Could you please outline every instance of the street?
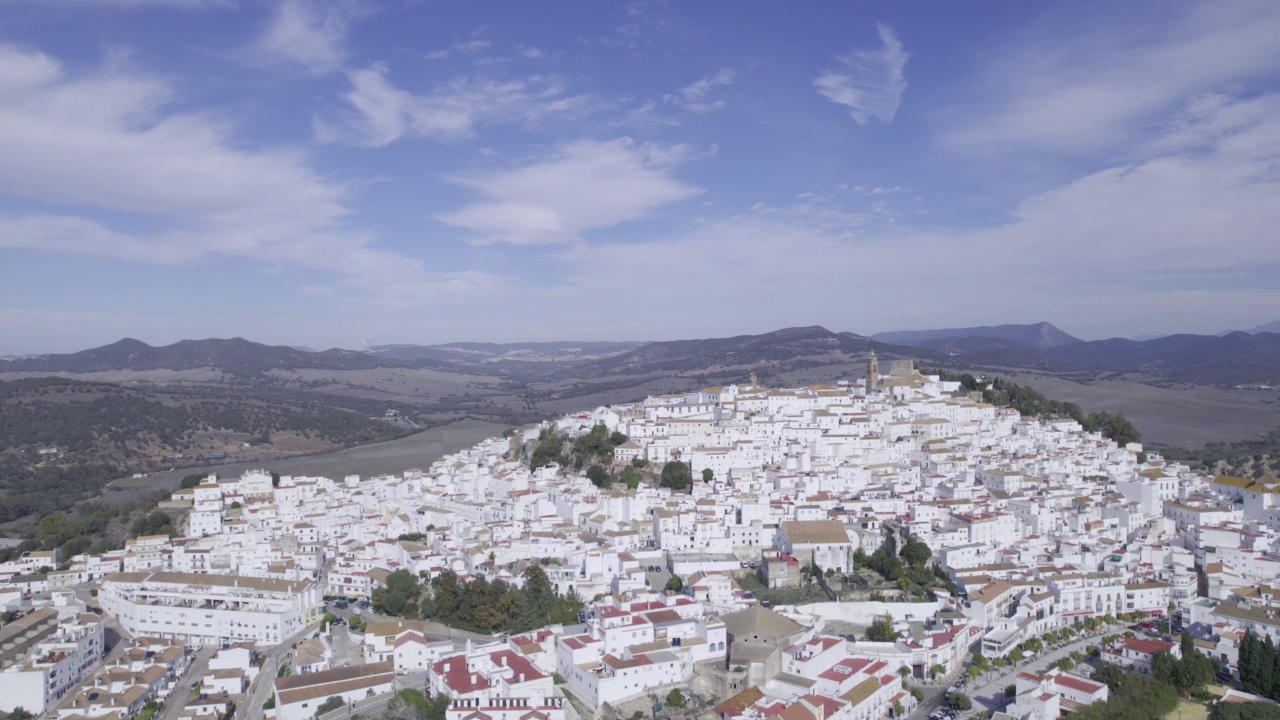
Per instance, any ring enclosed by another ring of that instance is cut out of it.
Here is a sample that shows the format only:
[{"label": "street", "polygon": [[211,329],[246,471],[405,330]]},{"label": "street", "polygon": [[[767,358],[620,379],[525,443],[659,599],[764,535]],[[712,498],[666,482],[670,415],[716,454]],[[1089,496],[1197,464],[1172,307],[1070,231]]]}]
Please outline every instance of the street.
[{"label": "street", "polygon": [[[1043,672],[1051,664],[1075,651],[1085,654],[1088,647],[1098,644],[1100,635],[1086,634],[1060,647],[1045,650],[1032,659],[1017,664],[1013,667],[1004,667],[979,677],[976,681],[970,681],[962,692],[968,694],[974,702],[974,707],[966,716],[984,710],[1002,710],[1006,703],[1004,691],[1008,685],[1014,684],[1017,673],[1025,671],[1034,672]],[[1113,629],[1105,632],[1118,632]]]}]

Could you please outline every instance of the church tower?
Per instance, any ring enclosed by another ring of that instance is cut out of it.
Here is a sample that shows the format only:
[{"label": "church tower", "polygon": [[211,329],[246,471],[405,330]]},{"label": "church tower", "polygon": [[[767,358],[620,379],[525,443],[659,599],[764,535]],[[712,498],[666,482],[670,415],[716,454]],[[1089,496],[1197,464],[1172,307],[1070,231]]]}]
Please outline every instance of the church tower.
[{"label": "church tower", "polygon": [[870,393],[878,389],[880,376],[878,366],[878,360],[873,350],[867,360],[865,384],[867,393]]}]

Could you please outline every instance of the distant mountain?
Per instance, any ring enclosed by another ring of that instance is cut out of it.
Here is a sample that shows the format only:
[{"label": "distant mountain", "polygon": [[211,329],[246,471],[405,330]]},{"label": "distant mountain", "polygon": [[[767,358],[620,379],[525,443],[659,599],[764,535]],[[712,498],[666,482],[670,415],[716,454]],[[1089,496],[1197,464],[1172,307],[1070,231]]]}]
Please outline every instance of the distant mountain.
[{"label": "distant mountain", "polygon": [[497,343],[461,342],[426,346],[403,344],[372,346],[366,350],[367,354],[380,358],[407,361],[427,360],[441,362],[471,363],[480,362],[494,363],[506,361],[519,362],[577,362],[616,355],[636,348],[644,344],[640,342],[619,342],[601,341],[591,342],[555,341],[551,342]]},{"label": "distant mountain", "polygon": [[[949,345],[958,341],[976,338],[1009,341],[1034,348],[1047,349],[1082,342],[1047,322],[1024,325],[1010,324],[995,326],[908,331],[895,331],[879,333],[871,336],[873,340],[890,344],[923,347],[952,351]],[[969,347],[975,347],[972,343],[963,344]]]},{"label": "distant mountain", "polygon": [[1257,326],[1248,331],[1250,334],[1267,333],[1280,333],[1280,320],[1266,324]]},{"label": "distant mountain", "polygon": [[283,346],[269,346],[240,338],[195,340],[185,340],[166,346],[154,347],[135,339],[127,338],[109,345],[69,354],[56,354],[0,362],[0,372],[60,372],[85,373],[121,370],[186,370],[204,368],[214,368],[232,375],[254,374],[273,369],[299,369],[308,368],[334,370],[367,369],[385,364],[363,353],[348,350],[332,349],[320,352],[311,352]]},{"label": "distant mountain", "polygon": [[563,375],[579,378],[596,378],[612,376],[722,372],[732,370],[744,370],[763,365],[774,371],[861,360],[872,350],[891,358],[917,354],[911,349],[892,346],[852,333],[837,333],[819,326],[789,328],[759,335],[747,335],[713,339],[654,342],[616,356],[579,365],[565,371]]},{"label": "distant mountain", "polygon": [[1248,384],[1280,384],[1280,334],[1272,333],[1251,334],[1237,331],[1223,336],[1182,334],[1141,341],[1118,338],[1076,343],[1048,349],[1042,349],[1009,343],[1003,345],[973,340],[972,347],[964,348],[961,343],[950,343],[949,364],[973,367],[981,366],[1038,369],[1054,372],[1096,372],[1139,373],[1180,383],[1226,386]]}]

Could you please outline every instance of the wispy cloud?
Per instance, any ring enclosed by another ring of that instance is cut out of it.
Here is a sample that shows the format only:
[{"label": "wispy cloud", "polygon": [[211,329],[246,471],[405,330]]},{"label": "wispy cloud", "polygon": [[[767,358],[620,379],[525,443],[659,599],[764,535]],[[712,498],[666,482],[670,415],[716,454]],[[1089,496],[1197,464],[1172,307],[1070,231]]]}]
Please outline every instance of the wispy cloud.
[{"label": "wispy cloud", "polygon": [[347,57],[346,42],[350,24],[360,14],[366,11],[360,0],[281,0],[266,30],[247,51],[249,58],[257,63],[284,63],[301,67],[312,73],[320,74],[342,69]]},{"label": "wispy cloud", "polygon": [[552,155],[533,163],[494,173],[449,177],[452,182],[476,191],[487,199],[439,216],[439,221],[474,232],[477,243],[502,242],[519,245],[558,243],[578,240],[583,231],[613,226],[636,219],[659,207],[691,197],[701,191],[674,178],[674,167],[696,155],[690,147],[682,145],[668,146],[635,142],[628,137],[610,141],[581,140],[562,146]]},{"label": "wispy cloud", "polygon": [[487,49],[491,46],[491,41],[480,39],[473,39],[471,40],[457,43],[447,48],[438,50],[430,51],[423,55],[428,59],[443,59],[452,55],[467,54],[472,54]]},{"label": "wispy cloud", "polygon": [[665,95],[663,99],[667,103],[677,105],[690,112],[701,114],[705,114],[724,109],[728,105],[725,100],[711,97],[715,88],[731,85],[736,77],[735,71],[728,69],[723,69],[714,75],[703,78],[681,89],[677,93]]},{"label": "wispy cloud", "polygon": [[[679,293],[654,292],[646,296],[646,314],[664,318],[665,336],[713,336],[815,322],[862,332],[892,329],[892,325],[960,323],[977,316],[1029,322],[1049,318],[1087,336],[1109,336],[1132,329],[1133,318],[1147,318],[1150,332],[1217,328],[1225,317],[1274,317],[1280,250],[1273,231],[1280,222],[1280,174],[1280,93],[1245,99],[1220,96],[1196,100],[1161,133],[1169,142],[1148,148],[1142,159],[1105,168],[1016,203],[1004,221],[964,230],[921,230],[883,201],[895,188],[824,194],[805,193],[789,206],[759,206],[738,214],[712,216],[690,229],[644,242],[577,244],[563,254],[572,279],[537,300],[558,305],[567,322],[584,328],[606,323],[617,337],[652,334],[651,323],[626,311],[632,298],[609,290],[621,267],[633,278],[661,278],[661,287],[681,288]],[[908,254],[910,273],[873,273],[862,280],[858,292],[897,298],[890,318],[881,308],[861,315],[834,301],[850,267],[900,267]],[[940,287],[961,288],[957,302],[941,306],[934,302]],[[747,306],[754,308],[750,326],[724,324]],[[760,304],[759,288],[786,288]],[[1000,277],[999,283],[974,284],[964,277]],[[1132,309],[1128,316],[1115,313],[1115,307]]]},{"label": "wispy cloud", "polygon": [[1085,33],[1063,33],[1055,26],[1047,38],[1043,27],[987,58],[977,85],[966,94],[976,100],[947,114],[956,120],[940,135],[940,144],[952,150],[982,154],[1040,152],[1067,155],[1109,151],[1131,145],[1150,130],[1150,125],[1194,96],[1265,74],[1273,77],[1280,58],[1280,4],[1267,2],[1170,5],[1168,14],[1132,16],[1142,23],[1141,32],[1121,21],[1100,23]]},{"label": "wispy cloud", "polygon": [[333,113],[315,115],[312,125],[320,142],[339,142],[372,147],[384,146],[402,137],[423,137],[447,139],[469,136],[479,124],[512,122],[536,123],[548,117],[582,112],[589,106],[589,97],[568,95],[564,84],[555,77],[537,75],[511,81],[460,77],[441,85],[426,95],[417,95],[396,87],[388,77],[389,67],[381,63],[365,68],[346,72],[353,88],[342,97],[348,107]]},{"label": "wispy cloud", "polygon": [[877,24],[882,46],[876,49],[856,50],[847,55],[836,58],[843,67],[824,71],[813,82],[817,92],[832,102],[848,107],[852,118],[859,124],[865,124],[873,119],[888,123],[893,120],[907,86],[905,67],[910,56],[887,24]]},{"label": "wispy cloud", "polygon": [[225,8],[234,6],[234,0],[12,0],[46,5],[85,5],[103,8],[136,8],[148,6],[166,6],[191,9]]},{"label": "wispy cloud", "polygon": [[146,263],[190,263],[217,256],[245,257],[267,266],[310,268],[359,295],[389,300],[482,292],[498,281],[481,273],[433,273],[415,259],[377,248],[369,235],[346,227],[351,190],[315,172],[300,152],[287,148],[243,149],[231,126],[207,114],[185,114],[169,108],[178,96],[174,87],[160,78],[110,65],[80,78],[68,75],[57,60],[42,53],[0,45],[0,134],[0,193],[32,199],[46,211],[0,213],[0,245],[119,258]]}]

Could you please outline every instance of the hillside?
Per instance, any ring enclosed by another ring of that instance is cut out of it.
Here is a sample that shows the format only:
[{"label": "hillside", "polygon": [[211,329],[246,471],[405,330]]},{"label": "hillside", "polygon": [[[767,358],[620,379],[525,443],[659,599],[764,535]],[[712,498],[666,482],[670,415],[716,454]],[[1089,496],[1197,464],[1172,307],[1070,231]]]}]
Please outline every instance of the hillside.
[{"label": "hillside", "polygon": [[93,495],[106,482],[119,476],[197,462],[203,457],[224,455],[247,459],[265,459],[317,452],[393,438],[408,429],[329,404],[313,402],[288,402],[186,392],[160,392],[56,378],[39,378],[0,383],[0,522],[66,507],[78,499]]},{"label": "hillside", "polygon": [[890,344],[941,349],[947,349],[946,345],[970,339],[1002,340],[1040,349],[1048,349],[1082,342],[1047,322],[1022,325],[1012,324],[963,328],[884,332],[870,336],[874,340]]},{"label": "hillside", "polygon": [[949,357],[949,364],[976,367],[988,366],[1004,368],[1036,369],[1062,373],[1079,372],[1098,374],[1139,374],[1159,381],[1223,387],[1242,385],[1280,385],[1280,334],[1234,332],[1223,336],[1179,334],[1143,341],[1116,338],[1076,343],[1045,350],[1007,343],[974,341],[969,345],[951,344],[947,346],[957,357]]},{"label": "hillside", "polygon": [[200,368],[212,368],[234,376],[250,375],[273,369],[299,369],[304,368],[347,370],[378,367],[387,363],[359,352],[336,349],[317,352],[282,346],[269,346],[240,338],[222,339],[184,340],[167,346],[155,347],[134,339],[126,338],[109,345],[69,354],[46,355],[0,362],[0,372],[56,372],[87,373],[117,370],[188,370]]},{"label": "hillside", "polygon": [[802,364],[846,362],[854,358],[862,359],[872,350],[891,356],[899,356],[911,350],[876,342],[852,333],[836,333],[819,326],[809,326],[784,329],[759,335],[744,335],[724,338],[654,342],[610,358],[582,364],[562,373],[562,377],[595,378],[624,375],[710,373],[737,371],[743,376],[754,367],[774,372]]}]

